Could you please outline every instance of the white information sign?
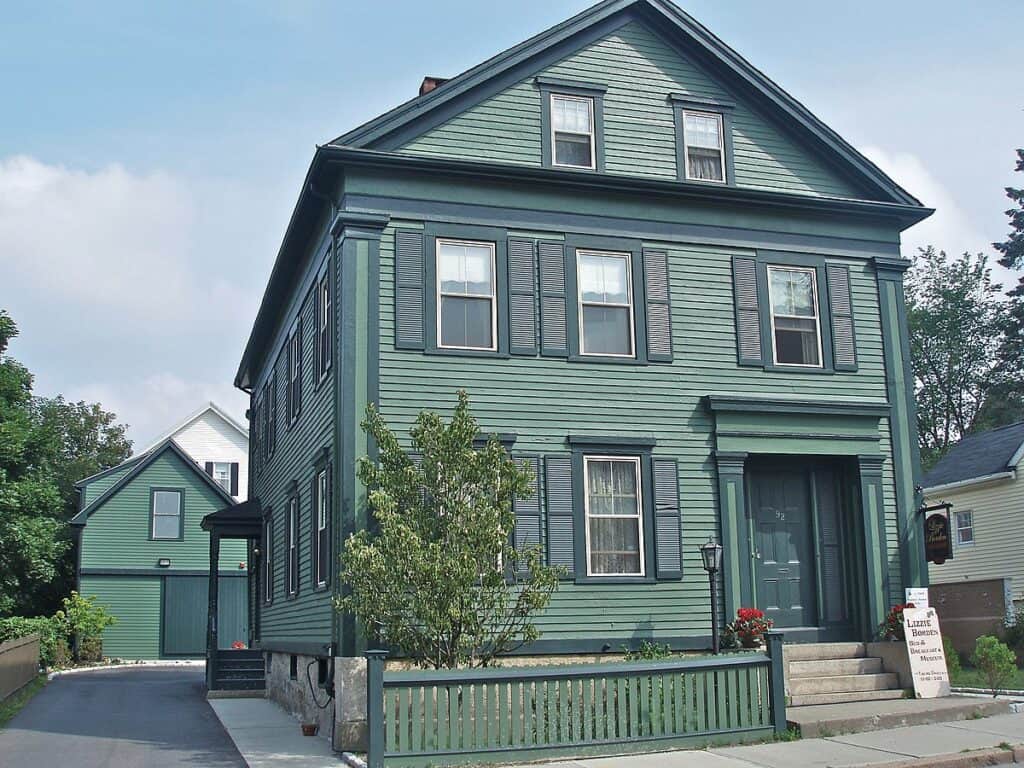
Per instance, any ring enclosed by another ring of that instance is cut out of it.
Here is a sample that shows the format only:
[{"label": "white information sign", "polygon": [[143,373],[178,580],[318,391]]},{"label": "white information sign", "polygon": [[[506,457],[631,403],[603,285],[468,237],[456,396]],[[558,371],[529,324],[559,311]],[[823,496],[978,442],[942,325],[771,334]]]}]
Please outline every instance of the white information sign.
[{"label": "white information sign", "polygon": [[916,698],[936,698],[950,695],[950,685],[937,613],[934,608],[916,608],[904,610],[904,625],[909,662],[915,691]]},{"label": "white information sign", "polygon": [[911,604],[918,609],[930,607],[929,600],[929,595],[928,588],[905,588],[905,602]]}]

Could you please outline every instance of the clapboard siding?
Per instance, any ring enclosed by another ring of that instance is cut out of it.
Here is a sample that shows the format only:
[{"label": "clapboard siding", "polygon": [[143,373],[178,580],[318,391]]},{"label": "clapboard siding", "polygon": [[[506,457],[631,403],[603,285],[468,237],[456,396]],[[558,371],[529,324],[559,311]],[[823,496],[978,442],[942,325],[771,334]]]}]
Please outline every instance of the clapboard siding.
[{"label": "clapboard siding", "polygon": [[176,443],[202,467],[208,462],[234,462],[239,464],[238,493],[236,497],[239,501],[247,499],[248,483],[248,458],[249,448],[247,438],[212,410],[207,410],[177,432],[172,436]]},{"label": "clapboard siding", "polygon": [[83,486],[81,490],[82,498],[81,509],[98,498],[117,483],[126,474],[134,467],[135,461],[133,463],[118,470],[114,471]]},{"label": "clapboard siding", "polygon": [[[737,102],[732,118],[735,174],[737,186],[811,195],[857,197],[857,189],[763,116],[725,89],[700,68],[682,56],[640,22],[632,22],[542,71],[547,76],[604,84],[604,140],[607,173],[673,179],[677,177],[674,117],[668,94],[673,93]],[[533,82],[536,73],[407,143],[399,152],[537,166],[541,165],[541,135],[540,92]]]},{"label": "clapboard siding", "polygon": [[160,658],[161,590],[161,576],[82,576],[80,591],[84,596],[96,596],[98,604],[107,608],[117,619],[117,623],[105,630],[103,636],[103,652],[104,656],[148,660]]},{"label": "clapboard siding", "polygon": [[[941,565],[929,564],[929,575],[932,583],[946,583],[1001,578],[1012,578],[1013,600],[1024,600],[1024,558],[1021,553],[1024,536],[1020,523],[1024,508],[1024,478],[1020,477],[1024,465],[1019,465],[1015,478],[1002,480],[981,486],[947,491],[927,498],[927,503],[949,502],[953,504],[951,521],[953,526],[954,542],[953,558]],[[973,511],[974,543],[966,546],[957,544],[955,513]]]},{"label": "clapboard siding", "polygon": [[[82,533],[81,568],[155,568],[159,558],[171,559],[171,569],[209,569],[209,535],[200,528],[202,517],[224,507],[224,499],[217,494],[176,455],[168,450],[90,515]],[[184,488],[183,540],[150,540],[151,510],[150,492],[153,487]],[[221,550],[220,570],[235,569],[247,558],[245,543],[240,541],[224,541]],[[106,477],[93,484],[104,483]]]},{"label": "clapboard siding", "polygon": [[[260,641],[263,647],[272,648],[276,642],[331,643],[333,610],[330,591],[315,592],[312,585],[311,566],[312,506],[310,490],[314,459],[325,447],[333,453],[334,417],[335,412],[333,378],[337,372],[338,356],[335,349],[331,371],[322,382],[317,382],[314,352],[316,340],[316,302],[315,291],[294,297],[290,310],[282,320],[281,328],[289,329],[300,312],[302,319],[302,388],[301,411],[295,423],[289,426],[286,396],[287,356],[284,344],[277,348],[268,367],[260,373],[254,392],[260,393],[270,371],[277,372],[277,452],[254,474],[253,491],[265,510],[272,510],[274,527],[274,598],[272,604],[261,606]],[[300,496],[299,527],[299,594],[293,598],[286,598],[285,570],[286,566],[285,532],[288,499],[293,482]],[[324,246],[322,239],[307,253],[308,269],[318,273],[323,266]],[[340,303],[334,301],[336,317]]]},{"label": "clapboard siding", "polygon": [[[606,639],[614,645],[647,630],[661,636],[707,634],[707,584],[697,548],[717,531],[717,484],[713,457],[713,421],[700,402],[708,393],[753,393],[826,398],[885,398],[885,375],[877,290],[873,267],[860,260],[834,259],[850,268],[860,366],[857,371],[828,376],[771,372],[737,366],[731,267],[733,255],[753,255],[747,250],[646,241],[643,246],[668,253],[674,363],[666,365],[635,366],[572,362],[546,357],[500,360],[431,355],[395,350],[393,320],[393,227],[417,226],[404,220],[386,229],[381,244],[380,407],[390,424],[405,433],[422,407],[450,413],[460,386],[469,392],[473,411],[484,431],[517,433],[516,451],[541,453],[564,452],[567,433],[581,433],[656,436],[655,454],[678,460],[684,577],[681,582],[618,586],[563,584],[540,623],[546,639]],[[895,595],[899,585],[893,468],[887,459],[884,471],[890,575]],[[888,424],[882,420],[880,448],[889,457]],[[537,233],[537,238],[560,239],[561,233]]]}]

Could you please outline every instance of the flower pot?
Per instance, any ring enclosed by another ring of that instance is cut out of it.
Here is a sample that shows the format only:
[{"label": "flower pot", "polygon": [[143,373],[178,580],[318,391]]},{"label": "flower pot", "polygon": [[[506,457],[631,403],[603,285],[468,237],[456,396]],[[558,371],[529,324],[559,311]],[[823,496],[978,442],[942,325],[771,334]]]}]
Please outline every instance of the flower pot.
[{"label": "flower pot", "polygon": [[743,636],[741,639],[741,646],[746,649],[755,649],[761,647],[761,640],[760,636]]},{"label": "flower pot", "polygon": [[318,724],[312,723],[302,723],[301,727],[303,735],[308,737],[315,736],[317,733],[319,728]]}]

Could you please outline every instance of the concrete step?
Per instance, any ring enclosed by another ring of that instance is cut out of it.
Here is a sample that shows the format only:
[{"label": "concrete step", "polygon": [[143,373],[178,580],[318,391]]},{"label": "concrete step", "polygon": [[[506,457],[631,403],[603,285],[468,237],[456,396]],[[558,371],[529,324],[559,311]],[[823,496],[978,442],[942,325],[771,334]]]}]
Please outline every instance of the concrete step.
[{"label": "concrete step", "polygon": [[226,669],[218,668],[215,672],[216,679],[265,679],[264,670],[261,668],[255,670],[241,669]]},{"label": "concrete step", "polygon": [[855,658],[853,659],[840,659],[805,661],[794,661],[789,663],[788,674],[790,680],[798,678],[839,676],[865,674],[877,674],[883,672],[883,666],[881,660],[876,658]]},{"label": "concrete step", "polygon": [[788,688],[791,696],[810,694],[844,693],[858,691],[898,689],[898,678],[896,674],[890,673],[868,674],[845,675],[805,678],[793,678],[788,681]]},{"label": "concrete step", "polygon": [[842,642],[838,643],[816,643],[784,645],[784,661],[789,662],[843,659],[864,658],[866,654],[865,644],[856,642]]},{"label": "concrete step", "polygon": [[953,696],[939,699],[910,699],[854,702],[813,706],[791,707],[787,709],[787,718],[790,726],[799,730],[803,738],[825,737],[848,733],[972,719],[1010,712],[1011,701],[1003,699],[970,698]]},{"label": "concrete step", "polygon": [[790,697],[789,707],[796,707],[857,702],[886,701],[905,698],[905,692],[901,690],[870,690],[868,691],[854,691],[838,693],[811,694],[795,695]]},{"label": "concrete step", "polygon": [[265,690],[265,681],[261,678],[242,679],[232,678],[225,679],[217,677],[215,681],[215,688],[221,690]]}]

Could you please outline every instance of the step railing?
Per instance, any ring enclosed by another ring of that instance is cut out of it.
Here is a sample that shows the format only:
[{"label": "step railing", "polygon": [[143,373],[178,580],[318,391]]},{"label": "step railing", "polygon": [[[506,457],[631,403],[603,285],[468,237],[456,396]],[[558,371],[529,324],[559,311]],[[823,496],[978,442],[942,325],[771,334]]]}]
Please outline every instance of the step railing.
[{"label": "step railing", "polygon": [[764,738],[787,730],[780,633],[769,633],[765,653],[740,653],[695,659],[679,658],[664,661],[445,670],[385,671],[386,651],[367,651],[367,685],[368,767],[497,763],[570,756],[618,754]]}]

